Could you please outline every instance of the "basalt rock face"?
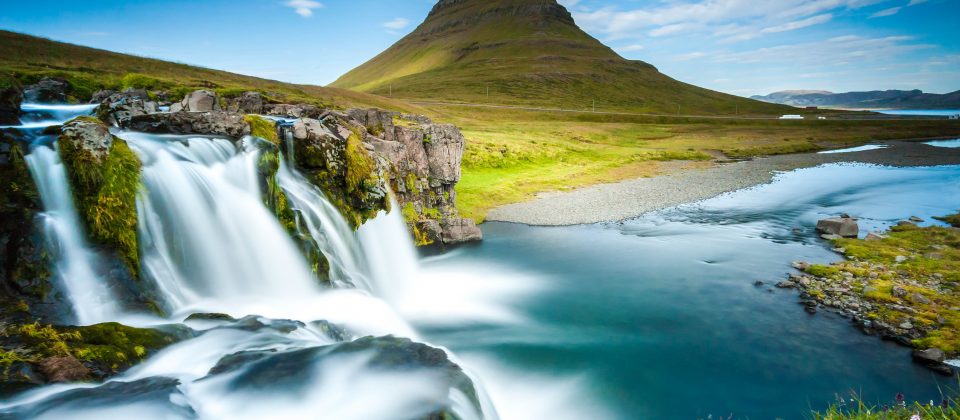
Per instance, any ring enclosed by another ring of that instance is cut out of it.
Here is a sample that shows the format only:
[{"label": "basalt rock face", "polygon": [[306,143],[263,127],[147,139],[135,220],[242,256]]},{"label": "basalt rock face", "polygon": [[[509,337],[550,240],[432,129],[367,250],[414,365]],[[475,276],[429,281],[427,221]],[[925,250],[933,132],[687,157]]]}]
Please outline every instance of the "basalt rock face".
[{"label": "basalt rock face", "polygon": [[0,89],[0,125],[16,125],[19,123],[20,107],[23,100],[23,93],[21,87],[13,80],[10,85]]},{"label": "basalt rock face", "polygon": [[159,112],[157,102],[150,101],[146,92],[142,90],[135,90],[131,89],[122,92],[116,93],[108,91],[99,91],[96,95],[108,94],[99,101],[100,106],[97,110],[98,117],[103,121],[111,125],[120,126],[126,126],[133,117]]},{"label": "basalt rock face", "polygon": [[465,139],[454,125],[435,124],[426,117],[405,115],[390,111],[354,109],[348,112],[351,118],[363,124],[367,132],[366,141],[373,146],[376,152],[386,158],[390,165],[390,183],[405,217],[419,244],[435,242],[452,244],[482,239],[482,234],[472,220],[460,218],[457,212],[455,184],[460,180],[460,166],[465,146]]},{"label": "basalt rock face", "polygon": [[46,251],[42,224],[39,218],[41,207],[39,195],[24,159],[28,145],[0,131],[0,303],[4,319],[13,320],[29,318],[52,320],[64,319],[70,315],[63,304],[63,296],[53,287],[50,256]]},{"label": "basalt rock face", "polygon": [[217,111],[219,112],[178,112],[150,114],[133,116],[125,126],[131,130],[161,134],[193,134],[229,136],[238,138],[248,134],[250,130],[249,126],[244,120],[243,115]]},{"label": "basalt rock face", "polygon": [[23,92],[24,102],[37,103],[67,103],[69,93],[71,90],[71,85],[66,80],[58,78],[44,78],[37,83],[25,87]]}]

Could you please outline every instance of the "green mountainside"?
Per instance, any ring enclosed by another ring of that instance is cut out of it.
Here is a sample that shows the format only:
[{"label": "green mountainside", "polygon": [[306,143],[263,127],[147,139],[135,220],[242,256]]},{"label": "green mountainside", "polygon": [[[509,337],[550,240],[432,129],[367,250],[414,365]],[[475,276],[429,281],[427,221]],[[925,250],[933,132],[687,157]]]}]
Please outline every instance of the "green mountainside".
[{"label": "green mountainside", "polygon": [[0,30],[0,85],[7,83],[12,76],[22,84],[33,83],[46,76],[65,78],[71,85],[73,96],[77,101],[86,101],[97,89],[118,89],[131,87],[170,91],[173,97],[181,97],[184,93],[201,88],[217,90],[223,97],[247,90],[261,91],[267,98],[288,103],[300,102],[323,106],[354,107],[374,107],[410,111],[420,111],[406,103],[372,95],[341,89],[287,83],[194,66],[135,56],[59,42],[23,34]]},{"label": "green mountainside", "polygon": [[641,61],[627,60],[580,29],[569,12],[554,0],[440,0],[420,26],[381,54],[335,81],[331,86],[405,99],[499,104],[587,110],[592,109],[595,101],[597,110],[672,113],[691,114],[779,114],[790,112],[790,108],[720,93],[677,81],[659,72],[654,66]]}]

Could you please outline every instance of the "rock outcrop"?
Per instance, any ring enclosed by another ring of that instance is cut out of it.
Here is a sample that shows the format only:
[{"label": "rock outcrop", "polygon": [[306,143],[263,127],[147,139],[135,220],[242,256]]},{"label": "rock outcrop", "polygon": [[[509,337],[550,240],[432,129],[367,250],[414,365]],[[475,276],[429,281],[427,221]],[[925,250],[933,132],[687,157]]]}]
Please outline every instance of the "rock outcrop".
[{"label": "rock outcrop", "polygon": [[354,109],[347,112],[349,116],[363,125],[367,133],[366,141],[391,164],[391,185],[406,219],[420,244],[438,242],[445,244],[452,244],[482,239],[482,234],[473,221],[459,217],[456,207],[456,196],[455,185],[460,179],[460,166],[465,146],[465,139],[455,126],[446,124],[435,124],[426,117],[406,115],[390,111]]},{"label": "rock outcrop", "polygon": [[8,82],[0,81],[0,125],[16,125],[19,123],[20,109],[23,98],[23,92],[17,81],[12,79]]},{"label": "rock outcrop", "polygon": [[31,103],[68,103],[71,86],[66,80],[59,78],[53,78],[47,77],[32,85],[26,86],[23,91],[24,101]]},{"label": "rock outcrop", "polygon": [[150,133],[188,134],[215,135],[226,136],[238,138],[248,134],[250,130],[249,126],[244,120],[243,115],[219,111],[215,112],[178,112],[137,115],[130,118],[125,127],[132,130]]},{"label": "rock outcrop", "polygon": [[170,112],[178,112],[182,111],[189,112],[200,112],[221,111],[219,100],[216,93],[205,90],[197,90],[187,95],[181,102],[171,105]]},{"label": "rock outcrop", "polygon": [[97,94],[109,94],[99,102],[100,106],[97,110],[98,117],[103,121],[111,125],[124,126],[134,117],[158,112],[158,106],[156,102],[150,101],[146,91],[130,89],[118,93],[107,91],[101,91]]},{"label": "rock outcrop", "polygon": [[259,114],[263,113],[265,101],[262,95],[258,92],[244,92],[241,96],[232,98],[227,101],[227,111],[230,112],[248,114]]},{"label": "rock outcrop", "polygon": [[289,118],[309,118],[318,119],[324,114],[324,110],[312,105],[304,104],[268,104],[270,105],[264,104],[262,111],[263,114]]}]

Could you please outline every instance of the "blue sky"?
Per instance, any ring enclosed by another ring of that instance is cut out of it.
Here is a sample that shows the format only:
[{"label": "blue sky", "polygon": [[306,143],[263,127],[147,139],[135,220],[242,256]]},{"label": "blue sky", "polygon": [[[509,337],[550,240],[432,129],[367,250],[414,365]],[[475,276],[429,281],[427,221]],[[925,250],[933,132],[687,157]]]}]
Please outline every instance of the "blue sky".
[{"label": "blue sky", "polygon": [[[717,90],[745,96],[787,89],[822,89],[834,91],[917,88],[941,94],[960,89],[960,42],[956,23],[960,12],[960,0],[561,0],[573,13],[580,26],[627,58],[648,61],[673,78]],[[390,46],[424,19],[435,0],[164,0],[116,1],[31,0],[7,4],[0,20],[1,28],[99,48],[181,62],[291,82],[325,85]]]}]

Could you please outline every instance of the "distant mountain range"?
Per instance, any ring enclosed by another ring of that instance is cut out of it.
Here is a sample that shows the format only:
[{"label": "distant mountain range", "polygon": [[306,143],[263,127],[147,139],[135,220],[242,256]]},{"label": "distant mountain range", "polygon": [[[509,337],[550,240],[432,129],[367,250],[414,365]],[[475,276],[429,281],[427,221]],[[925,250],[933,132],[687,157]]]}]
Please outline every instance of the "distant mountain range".
[{"label": "distant mountain range", "polygon": [[752,96],[752,99],[773,103],[803,107],[813,106],[864,109],[960,109],[960,90],[951,93],[943,94],[924,93],[920,90],[899,90],[835,93],[827,91],[809,90],[790,90],[777,92],[764,96]]}]

